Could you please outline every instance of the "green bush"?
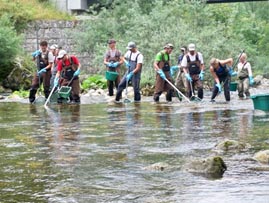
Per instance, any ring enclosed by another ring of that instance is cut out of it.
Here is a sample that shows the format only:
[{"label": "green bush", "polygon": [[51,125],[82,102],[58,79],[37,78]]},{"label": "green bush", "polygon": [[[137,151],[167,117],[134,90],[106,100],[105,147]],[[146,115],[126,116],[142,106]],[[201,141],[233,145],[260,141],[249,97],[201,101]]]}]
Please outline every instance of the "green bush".
[{"label": "green bush", "polygon": [[94,89],[103,89],[107,88],[107,81],[103,75],[99,75],[95,74],[97,75],[93,75],[89,77],[82,82],[82,88],[83,90]]},{"label": "green bush", "polygon": [[1,81],[8,76],[8,75],[12,69],[12,62],[17,54],[20,52],[21,46],[21,37],[17,36],[17,34],[13,26],[10,21],[6,15],[0,17],[0,45],[1,43],[0,50],[0,81]]}]

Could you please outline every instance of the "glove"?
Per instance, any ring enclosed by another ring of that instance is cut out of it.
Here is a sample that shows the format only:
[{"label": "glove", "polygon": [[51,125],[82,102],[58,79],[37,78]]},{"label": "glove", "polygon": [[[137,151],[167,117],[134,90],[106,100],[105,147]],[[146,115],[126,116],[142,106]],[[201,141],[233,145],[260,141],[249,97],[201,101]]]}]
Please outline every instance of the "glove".
[{"label": "glove", "polygon": [[165,73],[164,75],[163,69],[162,71],[161,69],[157,71],[161,78],[165,80],[166,78]]},{"label": "glove", "polygon": [[254,80],[252,76],[249,76],[249,84],[252,86],[254,84]]},{"label": "glove", "polygon": [[217,83],[216,86],[218,88],[218,92],[221,93],[222,89],[220,83]]},{"label": "glove", "polygon": [[189,73],[186,73],[185,76],[189,82],[192,82],[192,78],[190,77]]},{"label": "glove", "polygon": [[175,72],[180,68],[177,66],[173,66],[171,67],[170,68],[170,75],[173,76],[174,75],[174,71]]},{"label": "glove", "polygon": [[116,63],[112,63],[112,67],[116,68],[119,64],[119,62],[114,62]]},{"label": "glove", "polygon": [[234,69],[230,68],[228,73],[229,73],[230,76],[237,76],[237,72],[236,72],[232,70]]},{"label": "glove", "polygon": [[113,63],[111,62],[105,65],[108,67],[113,68]]},{"label": "glove", "polygon": [[54,87],[57,87],[58,86],[59,78],[60,77],[55,77],[54,82]]},{"label": "glove", "polygon": [[41,55],[41,54],[40,50],[36,50],[36,51],[32,53],[33,58],[34,57],[38,57],[37,56]]},{"label": "glove", "polygon": [[38,72],[38,76],[42,74],[43,73],[47,72],[46,68],[44,68],[39,71]]},{"label": "glove", "polygon": [[204,71],[200,71],[199,78],[202,82],[204,79]]},{"label": "glove", "polygon": [[130,68],[130,65],[128,61],[124,60],[125,66],[128,68]]},{"label": "glove", "polygon": [[127,73],[126,80],[128,81],[132,78],[133,74],[134,74],[132,70],[128,75]]},{"label": "glove", "polygon": [[74,73],[73,75],[74,77],[79,75],[80,73],[80,69],[77,69]]}]

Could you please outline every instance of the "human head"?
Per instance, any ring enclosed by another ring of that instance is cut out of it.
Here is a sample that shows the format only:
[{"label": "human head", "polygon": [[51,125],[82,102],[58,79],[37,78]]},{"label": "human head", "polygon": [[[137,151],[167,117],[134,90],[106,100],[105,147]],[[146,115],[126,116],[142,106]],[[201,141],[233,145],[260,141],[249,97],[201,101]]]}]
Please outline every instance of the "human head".
[{"label": "human head", "polygon": [[173,50],[174,46],[172,45],[174,44],[168,43],[164,46],[164,48],[166,52],[166,53],[170,54]]},{"label": "human head", "polygon": [[39,45],[40,45],[40,48],[42,52],[46,52],[47,50],[48,45],[47,41],[41,41]]},{"label": "human head", "polygon": [[117,41],[113,39],[109,39],[108,42],[107,42],[109,47],[111,48],[115,47],[116,42]]},{"label": "human head", "polygon": [[187,47],[186,46],[182,46],[180,49],[183,54],[185,54],[187,51]]},{"label": "human head", "polygon": [[56,55],[57,50],[58,46],[55,44],[54,44],[50,46],[50,51],[54,54],[52,55]]},{"label": "human head", "polygon": [[126,48],[127,49],[131,51],[134,51],[136,49],[136,45],[135,42],[131,42],[133,41],[129,42]]},{"label": "human head", "polygon": [[217,58],[213,58],[210,60],[210,64],[213,68],[217,68],[219,63],[219,60]]},{"label": "human head", "polygon": [[196,50],[195,46],[196,45],[192,43],[188,45],[188,50],[192,56],[195,52],[195,48]]},{"label": "human head", "polygon": [[247,60],[247,56],[246,53],[242,53],[239,60],[240,60],[241,63],[243,63]]},{"label": "human head", "polygon": [[60,60],[65,58],[67,54],[68,53],[64,50],[60,50],[58,55],[57,58],[58,59]]}]

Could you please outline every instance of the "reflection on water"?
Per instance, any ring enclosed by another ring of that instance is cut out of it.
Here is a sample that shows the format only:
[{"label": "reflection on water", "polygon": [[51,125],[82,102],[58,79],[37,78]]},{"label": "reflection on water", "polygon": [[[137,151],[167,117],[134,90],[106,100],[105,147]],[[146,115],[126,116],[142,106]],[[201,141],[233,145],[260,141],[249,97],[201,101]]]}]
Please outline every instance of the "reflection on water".
[{"label": "reflection on water", "polygon": [[[265,171],[255,171],[248,169],[257,164],[249,159],[255,152],[261,149],[268,149],[269,145],[267,124],[269,120],[268,115],[255,116],[252,111],[245,107],[233,109],[227,103],[219,106],[204,106],[164,104],[136,103],[117,105],[98,104],[82,105],[56,105],[46,109],[42,106],[14,103],[0,103],[0,153],[1,157],[0,174],[0,202],[69,202],[214,202],[266,202],[269,197],[269,173]],[[249,143],[253,146],[250,151],[236,154],[226,154],[222,157],[229,167],[222,179],[212,180],[185,172],[182,168],[191,158],[204,158],[213,154],[212,149],[216,144],[225,139],[232,139]],[[145,170],[145,167],[158,162],[168,163],[169,168],[163,171]]]}]

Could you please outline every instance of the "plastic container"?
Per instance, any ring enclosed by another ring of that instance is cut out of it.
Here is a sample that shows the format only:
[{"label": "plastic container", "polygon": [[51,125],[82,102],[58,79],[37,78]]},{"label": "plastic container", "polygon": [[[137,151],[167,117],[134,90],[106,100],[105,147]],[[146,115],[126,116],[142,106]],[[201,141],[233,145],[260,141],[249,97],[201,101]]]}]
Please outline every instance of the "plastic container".
[{"label": "plastic container", "polygon": [[236,82],[231,82],[230,85],[230,91],[236,91],[237,90],[237,86],[239,84]]},{"label": "plastic container", "polygon": [[255,95],[251,96],[252,102],[253,100],[254,108],[255,109],[257,109],[265,111],[269,111],[269,94],[261,94],[259,95]]},{"label": "plastic container", "polygon": [[62,86],[58,92],[59,96],[66,99],[67,98],[70,96],[71,91],[71,87],[67,86]]},{"label": "plastic container", "polygon": [[115,81],[117,77],[119,74],[118,72],[106,71],[105,76],[107,80],[111,81]]}]

